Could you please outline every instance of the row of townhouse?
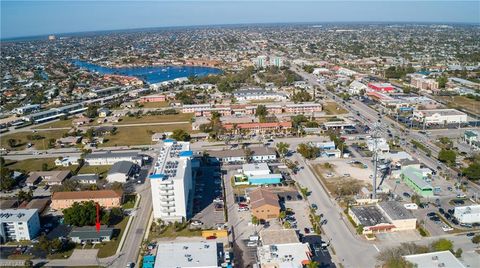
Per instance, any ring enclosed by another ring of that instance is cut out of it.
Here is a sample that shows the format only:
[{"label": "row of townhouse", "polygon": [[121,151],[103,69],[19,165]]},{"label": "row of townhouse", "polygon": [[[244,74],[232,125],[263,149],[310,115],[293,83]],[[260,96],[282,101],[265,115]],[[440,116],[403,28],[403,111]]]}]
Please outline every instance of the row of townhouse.
[{"label": "row of townhouse", "polygon": [[[238,115],[254,115],[259,105],[243,105],[223,106],[219,106],[215,107],[210,104],[197,104],[195,105],[183,105],[182,109],[182,113],[192,113],[198,117],[209,117],[215,112],[219,113],[221,116]],[[296,114],[308,114],[322,111],[322,105],[319,103],[307,102],[309,103],[297,103],[275,104],[270,104],[264,105],[268,113],[271,114],[289,113]]]}]

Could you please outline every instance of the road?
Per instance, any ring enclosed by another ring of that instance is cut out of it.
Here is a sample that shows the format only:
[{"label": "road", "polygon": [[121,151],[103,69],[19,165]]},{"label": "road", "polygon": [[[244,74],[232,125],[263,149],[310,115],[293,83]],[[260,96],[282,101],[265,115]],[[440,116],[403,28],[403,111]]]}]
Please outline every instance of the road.
[{"label": "road", "polygon": [[295,153],[292,157],[292,161],[298,161],[300,165],[306,167],[297,174],[291,177],[303,187],[307,187],[311,193],[308,197],[309,202],[317,204],[318,208],[318,212],[324,214],[324,219],[328,220],[327,224],[323,225],[324,234],[322,234],[325,240],[329,240],[334,249],[336,257],[333,261],[342,263],[344,267],[360,267],[364,268],[371,267],[375,267],[376,261],[375,257],[379,253],[373,244],[357,237],[349,229],[345,217],[340,217],[342,214],[341,209],[334,200],[332,200],[317,180],[316,177],[299,154]]}]

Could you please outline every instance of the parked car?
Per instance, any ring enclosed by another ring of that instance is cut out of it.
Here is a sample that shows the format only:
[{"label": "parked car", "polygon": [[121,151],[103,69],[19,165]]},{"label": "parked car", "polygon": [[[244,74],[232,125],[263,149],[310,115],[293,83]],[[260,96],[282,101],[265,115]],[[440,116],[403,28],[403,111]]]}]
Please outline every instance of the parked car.
[{"label": "parked car", "polygon": [[191,223],[192,226],[199,226],[203,225],[203,222],[202,222],[198,220],[193,220]]},{"label": "parked car", "polygon": [[411,196],[409,193],[405,192],[403,194],[404,197],[410,198]]},{"label": "parked car", "polygon": [[305,234],[309,234],[310,233],[310,229],[308,228],[304,228],[304,230]]},{"label": "parked car", "polygon": [[209,236],[205,238],[208,240],[214,240],[218,237],[211,235],[213,236]]},{"label": "parked car", "polygon": [[316,210],[318,209],[318,206],[316,204],[312,204],[311,207]]},{"label": "parked car", "polygon": [[470,232],[466,234],[467,237],[471,237],[475,236],[475,233],[471,232]]}]

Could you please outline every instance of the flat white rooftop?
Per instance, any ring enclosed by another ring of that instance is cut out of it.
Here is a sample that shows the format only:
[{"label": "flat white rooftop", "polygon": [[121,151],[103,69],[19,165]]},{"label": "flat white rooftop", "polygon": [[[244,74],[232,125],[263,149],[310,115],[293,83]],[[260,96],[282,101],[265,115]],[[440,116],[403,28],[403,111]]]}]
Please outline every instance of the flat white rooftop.
[{"label": "flat white rooftop", "polygon": [[257,251],[259,262],[262,268],[275,268],[279,267],[298,268],[303,268],[303,263],[307,263],[310,259],[309,257],[310,251],[308,244],[296,243],[287,243],[289,244],[265,245],[267,246],[258,247]]},{"label": "flat white rooftop", "polygon": [[179,243],[172,242],[160,243],[157,246],[157,253],[155,263],[155,268],[172,268],[185,267],[208,268],[218,268],[218,250],[216,242],[209,242],[203,241],[201,242]]},{"label": "flat white rooftop", "polygon": [[452,268],[466,268],[450,251],[442,251],[440,252],[434,252],[422,254],[408,255],[404,257],[406,260],[414,264],[418,268],[435,268],[439,267]]},{"label": "flat white rooftop", "polygon": [[4,209],[6,210],[1,210],[0,215],[0,221],[1,223],[6,222],[25,222],[29,220],[36,212],[37,214],[37,209]]},{"label": "flat white rooftop", "polygon": [[193,154],[190,150],[190,142],[177,142],[173,140],[165,140],[164,145],[161,149],[154,168],[153,173],[150,177],[151,179],[172,180],[179,179],[183,180],[184,178],[186,163],[187,159]]}]

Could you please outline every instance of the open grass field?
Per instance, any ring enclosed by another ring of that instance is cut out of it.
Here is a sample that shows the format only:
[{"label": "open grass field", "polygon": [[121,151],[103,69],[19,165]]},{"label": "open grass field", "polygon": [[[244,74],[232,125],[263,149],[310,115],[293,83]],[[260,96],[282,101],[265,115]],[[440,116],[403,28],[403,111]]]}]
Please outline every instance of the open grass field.
[{"label": "open grass field", "polygon": [[67,167],[59,166],[55,166],[54,162],[56,158],[38,158],[36,159],[29,159],[18,161],[13,161],[7,160],[6,163],[6,167],[11,170],[16,170],[23,171],[27,173],[31,171],[41,171],[44,163],[48,164],[48,170],[69,170],[73,171],[77,169],[79,167],[77,166],[71,166]]},{"label": "open grass field", "polygon": [[186,237],[190,237],[201,236],[202,232],[201,230],[194,230],[190,229],[187,227],[179,231],[175,231],[175,229],[173,225],[169,225],[162,233],[155,232],[157,231],[150,231],[148,240],[150,240],[160,238],[167,238]]},{"label": "open grass field", "polygon": [[108,175],[107,174],[111,167],[110,165],[91,166],[84,165],[78,172],[78,174],[93,174],[91,173],[97,174],[101,177],[99,178],[104,178]]},{"label": "open grass field", "polygon": [[100,145],[101,147],[116,146],[146,145],[151,144],[151,137],[152,133],[159,132],[170,132],[176,129],[182,129],[188,132],[192,132],[191,129],[191,124],[187,123],[181,124],[168,125],[148,126],[141,126],[123,127],[119,127],[116,134],[107,136],[108,141]]},{"label": "open grass field", "polygon": [[323,104],[323,109],[327,115],[330,115],[345,114],[349,112],[342,108],[334,102],[325,102],[327,103]]},{"label": "open grass field", "polygon": [[129,124],[152,123],[156,123],[177,122],[181,122],[185,121],[187,122],[192,118],[193,114],[189,113],[178,113],[180,114],[170,115],[145,115],[139,118],[126,116],[127,117],[122,117],[120,122],[116,123],[114,124],[116,125]]},{"label": "open grass field", "polygon": [[170,103],[166,101],[164,102],[149,102],[141,103],[140,105],[144,108],[162,108],[169,107],[170,105]]},{"label": "open grass field", "polygon": [[[32,143],[34,148],[38,150],[43,150],[47,149],[49,139],[57,139],[63,137],[64,134],[68,132],[68,130],[51,130],[47,131],[42,131],[35,133],[27,131],[8,134],[1,136],[0,141],[0,147],[9,149],[10,150],[21,150],[25,149],[28,143]],[[38,140],[29,140],[29,136],[35,135],[33,134],[37,134],[45,138]],[[8,141],[11,139],[15,139],[17,144],[15,147],[11,147]]]},{"label": "open grass field", "polygon": [[48,123],[44,124],[34,127],[34,129],[39,129],[58,128],[63,128],[72,127],[72,119],[68,119],[66,120],[58,120]]},{"label": "open grass field", "polygon": [[438,99],[447,103],[447,105],[451,108],[460,108],[472,113],[479,115],[480,115],[480,101],[475,101],[477,100],[470,99],[464,96],[437,96]]},{"label": "open grass field", "polygon": [[[106,244],[98,245],[95,247],[100,249],[97,254],[98,259],[99,258],[104,258],[112,256],[115,254],[120,242],[122,236],[125,231],[128,221],[129,217],[125,217],[120,223],[116,224],[114,228],[116,229],[120,229],[120,233],[119,234],[115,239],[104,243]],[[129,241],[125,241],[126,244]]]}]

